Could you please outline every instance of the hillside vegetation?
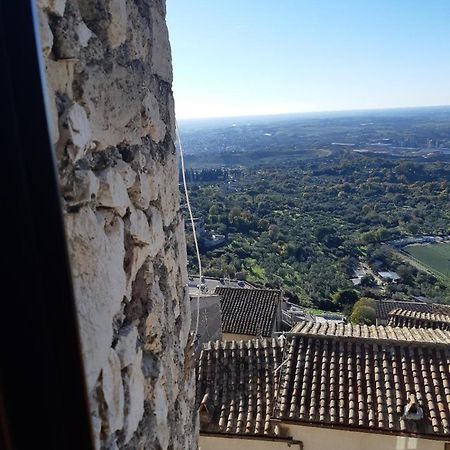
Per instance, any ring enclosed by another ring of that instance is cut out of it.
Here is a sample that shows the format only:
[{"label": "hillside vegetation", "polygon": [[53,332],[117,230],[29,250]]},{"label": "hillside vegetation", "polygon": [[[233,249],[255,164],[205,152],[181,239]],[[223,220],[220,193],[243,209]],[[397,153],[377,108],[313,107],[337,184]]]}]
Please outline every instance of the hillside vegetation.
[{"label": "hillside vegetation", "polygon": [[[361,261],[377,264],[379,269],[396,270],[401,277],[400,283],[387,286],[386,295],[395,297],[424,295],[442,302],[449,299],[449,287],[433,275],[425,273],[402,261],[381,243],[397,238],[422,234],[445,235],[450,233],[450,167],[449,163],[367,156],[345,150],[330,157],[312,161],[304,161],[273,167],[195,170],[188,173],[193,183],[191,197],[196,215],[201,216],[210,231],[228,235],[227,244],[213,251],[203,251],[202,259],[206,275],[236,277],[274,288],[282,288],[292,300],[303,305],[328,310],[341,310],[345,306],[338,301],[337,293],[353,288],[350,280],[354,270]],[[362,281],[361,295],[369,293],[375,281],[369,276]],[[188,237],[188,245],[191,267],[195,268],[192,245]]]}]

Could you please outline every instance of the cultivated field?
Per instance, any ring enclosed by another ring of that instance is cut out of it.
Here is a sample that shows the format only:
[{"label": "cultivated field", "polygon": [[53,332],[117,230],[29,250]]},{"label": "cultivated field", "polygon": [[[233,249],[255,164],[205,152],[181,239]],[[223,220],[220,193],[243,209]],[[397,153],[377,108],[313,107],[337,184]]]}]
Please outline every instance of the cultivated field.
[{"label": "cultivated field", "polygon": [[405,247],[403,250],[417,260],[431,271],[445,278],[450,278],[450,243],[445,243],[441,244],[421,245],[413,245]]}]

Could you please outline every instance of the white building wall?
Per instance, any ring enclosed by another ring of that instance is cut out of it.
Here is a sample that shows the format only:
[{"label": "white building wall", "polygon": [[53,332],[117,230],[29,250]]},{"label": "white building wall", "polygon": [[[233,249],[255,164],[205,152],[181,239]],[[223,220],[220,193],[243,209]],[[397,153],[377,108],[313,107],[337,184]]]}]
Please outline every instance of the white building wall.
[{"label": "white building wall", "polygon": [[199,450],[274,450],[284,450],[288,449],[295,450],[300,450],[300,445],[286,442],[287,441],[275,441],[245,438],[244,439],[238,438],[228,438],[212,436],[203,436],[201,435],[199,439]]},{"label": "white building wall", "polygon": [[[282,425],[283,434],[303,443],[303,450],[448,450],[450,446],[450,439],[447,449],[445,441],[402,436],[398,436],[376,433],[351,431],[319,427],[290,425]],[[257,440],[249,438],[236,438],[200,435],[199,450],[258,450],[301,449],[301,445],[292,443],[266,440]]]},{"label": "white building wall", "polygon": [[304,446],[304,450],[445,450],[445,442],[435,440],[403,436],[399,436],[367,432],[362,432],[307,426],[290,425],[286,427],[288,435],[303,442]]}]

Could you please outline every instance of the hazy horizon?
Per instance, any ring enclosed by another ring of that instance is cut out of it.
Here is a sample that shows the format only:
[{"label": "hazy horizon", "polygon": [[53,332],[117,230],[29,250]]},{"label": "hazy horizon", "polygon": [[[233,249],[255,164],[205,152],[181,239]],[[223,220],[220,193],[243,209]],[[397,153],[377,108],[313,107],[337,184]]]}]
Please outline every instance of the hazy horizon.
[{"label": "hazy horizon", "polygon": [[301,116],[315,116],[319,117],[322,116],[345,115],[345,113],[352,113],[364,115],[364,113],[378,113],[386,111],[386,112],[423,110],[430,109],[450,109],[450,104],[446,105],[432,105],[410,106],[389,107],[353,109],[332,110],[314,111],[291,112],[285,113],[259,114],[241,115],[219,116],[197,117],[177,117],[177,122],[215,121],[231,119],[248,119],[292,117]]},{"label": "hazy horizon", "polygon": [[175,0],[167,0],[167,16],[173,56],[176,113],[179,119],[229,117],[435,106],[450,104],[450,91],[448,84],[450,73],[450,31],[446,21],[450,14],[450,2],[443,0],[424,1],[380,0],[376,2],[321,0],[314,2],[303,0],[286,0],[280,4],[265,0],[215,2]]}]

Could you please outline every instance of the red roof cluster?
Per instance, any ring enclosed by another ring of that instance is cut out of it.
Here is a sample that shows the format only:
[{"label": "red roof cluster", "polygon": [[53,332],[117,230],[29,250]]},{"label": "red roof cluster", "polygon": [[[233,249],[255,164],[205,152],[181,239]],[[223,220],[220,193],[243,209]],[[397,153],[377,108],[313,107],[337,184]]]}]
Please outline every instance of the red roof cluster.
[{"label": "red roof cluster", "polygon": [[[315,324],[304,322],[283,342],[274,339],[210,343],[203,351],[199,362],[197,394],[202,420],[201,431],[241,434],[277,435],[274,419],[299,423],[360,430],[374,430],[387,433],[421,435],[442,439],[450,439],[450,332],[442,330],[366,326]],[[407,412],[412,410],[421,412],[414,416]]]}]

